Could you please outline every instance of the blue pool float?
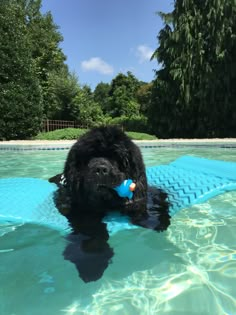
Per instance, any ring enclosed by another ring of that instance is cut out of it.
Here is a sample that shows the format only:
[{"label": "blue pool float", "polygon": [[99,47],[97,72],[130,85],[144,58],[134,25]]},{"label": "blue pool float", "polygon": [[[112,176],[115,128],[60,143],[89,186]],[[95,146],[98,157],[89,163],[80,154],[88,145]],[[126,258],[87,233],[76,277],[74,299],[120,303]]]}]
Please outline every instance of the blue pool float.
[{"label": "blue pool float", "polygon": [[[170,205],[170,212],[172,216],[180,210],[191,206],[195,204],[204,202],[211,198],[228,191],[236,190],[236,163],[212,160],[202,158],[187,156],[182,156],[170,164],[148,167],[146,171],[149,185],[164,189],[168,194]],[[5,222],[33,223],[47,226],[61,231],[66,232],[70,229],[67,219],[59,213],[55,206],[53,199],[53,194],[57,189],[56,185],[45,180],[34,178],[5,178],[0,180],[0,221]],[[123,229],[136,228],[129,221],[127,217],[117,214],[108,215],[104,220],[108,226],[108,230],[112,233]]]}]

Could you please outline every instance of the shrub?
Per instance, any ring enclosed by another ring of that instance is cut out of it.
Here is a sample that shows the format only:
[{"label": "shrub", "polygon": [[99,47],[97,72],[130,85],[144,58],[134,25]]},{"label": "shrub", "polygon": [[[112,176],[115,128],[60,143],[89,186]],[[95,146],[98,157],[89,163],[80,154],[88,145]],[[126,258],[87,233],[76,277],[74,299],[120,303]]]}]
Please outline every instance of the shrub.
[{"label": "shrub", "polygon": [[77,139],[88,130],[84,129],[74,128],[66,128],[64,129],[60,129],[49,132],[43,132],[38,134],[34,139],[37,140],[72,140]]},{"label": "shrub", "polygon": [[[45,132],[41,133],[34,138],[36,140],[72,140],[77,139],[83,134],[87,131],[87,129],[67,128],[65,129],[61,129],[49,132]],[[134,140],[156,140],[156,137],[148,134],[143,133],[131,132],[126,132],[129,137]]]},{"label": "shrub", "polygon": [[141,133],[129,131],[130,132],[126,132],[126,133],[131,139],[136,140],[156,140],[158,139],[154,136],[149,134],[143,133]]}]

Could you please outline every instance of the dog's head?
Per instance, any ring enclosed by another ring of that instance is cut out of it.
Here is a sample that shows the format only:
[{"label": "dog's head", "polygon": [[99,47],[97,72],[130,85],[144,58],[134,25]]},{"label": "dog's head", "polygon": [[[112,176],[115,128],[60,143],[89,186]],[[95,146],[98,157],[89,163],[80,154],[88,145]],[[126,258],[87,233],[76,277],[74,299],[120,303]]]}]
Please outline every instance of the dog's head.
[{"label": "dog's head", "polygon": [[105,157],[94,157],[96,158],[91,158],[88,162],[88,163],[82,172],[83,173],[84,181],[88,185],[88,189],[90,187],[94,187],[95,190],[96,188],[97,187],[102,186],[110,188],[113,188],[119,185],[125,178],[125,174],[121,169],[118,162]]},{"label": "dog's head", "polygon": [[132,178],[141,172],[144,172],[144,169],[139,170],[140,160],[142,165],[142,158],[139,150],[136,146],[120,129],[113,127],[100,127],[90,131],[79,139],[70,150],[65,166],[64,173],[68,187],[71,191],[73,196],[78,197],[91,207],[91,204],[97,205],[109,202],[111,203],[121,199],[113,189],[121,184],[125,179],[130,178],[135,181],[138,178]]}]

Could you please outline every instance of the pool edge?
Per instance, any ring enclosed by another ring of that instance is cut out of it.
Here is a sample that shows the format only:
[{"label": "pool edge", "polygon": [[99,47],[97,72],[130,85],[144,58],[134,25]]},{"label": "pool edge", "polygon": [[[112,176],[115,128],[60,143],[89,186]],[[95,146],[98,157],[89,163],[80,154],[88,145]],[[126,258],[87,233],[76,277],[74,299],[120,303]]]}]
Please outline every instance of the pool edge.
[{"label": "pool edge", "polygon": [[[177,139],[143,140],[133,140],[140,148],[147,148],[170,147],[185,147],[189,146],[200,147],[206,147],[215,146],[225,148],[236,148],[236,139],[232,138],[226,139]],[[76,140],[66,140],[52,141],[24,140],[20,140],[18,141],[4,141],[0,142],[0,151],[16,151],[49,150],[69,150],[71,146],[75,143]]]}]

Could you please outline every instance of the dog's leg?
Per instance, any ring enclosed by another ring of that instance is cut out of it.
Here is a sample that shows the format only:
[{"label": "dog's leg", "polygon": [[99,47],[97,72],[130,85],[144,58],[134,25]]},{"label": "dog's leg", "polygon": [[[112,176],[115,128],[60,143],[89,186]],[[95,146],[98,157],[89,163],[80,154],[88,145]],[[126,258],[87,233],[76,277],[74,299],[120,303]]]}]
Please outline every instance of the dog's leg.
[{"label": "dog's leg", "polygon": [[130,215],[132,223],[140,226],[158,231],[163,231],[167,229],[170,224],[169,204],[167,198],[168,198],[167,194],[163,191],[154,187],[149,187],[148,192],[148,200],[147,209],[144,211],[136,211]]},{"label": "dog's leg", "polygon": [[91,213],[87,214],[81,214],[80,212],[79,219],[75,222],[74,217],[71,223],[74,230],[72,234],[68,236],[68,244],[63,254],[65,259],[71,261],[76,267],[78,271],[80,276],[84,282],[96,281],[102,276],[104,272],[111,260],[111,258],[114,254],[113,249],[109,246],[108,241],[109,236],[108,232],[106,228],[106,224],[102,222],[100,216],[92,215]]}]

